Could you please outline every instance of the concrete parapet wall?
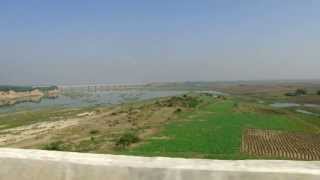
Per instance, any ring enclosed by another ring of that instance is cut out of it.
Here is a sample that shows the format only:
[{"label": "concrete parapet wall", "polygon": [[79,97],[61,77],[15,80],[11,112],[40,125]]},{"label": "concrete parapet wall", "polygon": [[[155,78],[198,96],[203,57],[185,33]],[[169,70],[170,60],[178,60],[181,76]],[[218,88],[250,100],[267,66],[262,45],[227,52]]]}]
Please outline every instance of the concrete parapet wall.
[{"label": "concrete parapet wall", "polygon": [[0,148],[0,180],[320,180],[320,162],[286,161],[273,161],[255,160],[235,161],[213,160],[185,159],[177,158],[166,158],[154,157],[155,158],[110,155],[90,154],[33,150],[29,150]]}]

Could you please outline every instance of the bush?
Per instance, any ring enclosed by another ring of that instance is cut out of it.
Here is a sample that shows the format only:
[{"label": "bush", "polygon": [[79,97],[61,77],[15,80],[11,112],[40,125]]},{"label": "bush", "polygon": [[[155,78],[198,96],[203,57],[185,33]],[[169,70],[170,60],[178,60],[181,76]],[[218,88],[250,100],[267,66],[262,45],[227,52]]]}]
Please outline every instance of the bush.
[{"label": "bush", "polygon": [[135,133],[131,132],[127,132],[125,133],[117,140],[116,145],[118,147],[125,148],[129,146],[129,145],[134,143],[139,142],[140,139],[139,138]]},{"label": "bush", "polygon": [[59,151],[63,151],[65,148],[65,146],[63,142],[61,141],[57,141],[50,143],[46,145],[45,145],[43,149],[46,150]]},{"label": "bush", "polygon": [[320,95],[320,90],[318,90],[317,93],[317,95]]},{"label": "bush", "polygon": [[295,93],[290,92],[285,94],[287,96],[297,96],[297,94]]},{"label": "bush", "polygon": [[99,132],[99,130],[92,130],[88,133],[93,134],[98,134]]},{"label": "bush", "polygon": [[307,94],[307,90],[303,89],[299,88],[301,89],[297,89],[295,93],[297,94],[295,95],[306,95]]}]

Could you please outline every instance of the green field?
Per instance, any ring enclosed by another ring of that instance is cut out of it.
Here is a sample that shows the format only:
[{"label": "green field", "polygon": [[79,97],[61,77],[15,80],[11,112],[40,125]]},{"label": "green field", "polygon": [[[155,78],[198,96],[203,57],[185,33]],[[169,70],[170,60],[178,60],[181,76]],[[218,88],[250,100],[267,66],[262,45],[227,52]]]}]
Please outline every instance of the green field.
[{"label": "green field", "polygon": [[319,120],[314,117],[300,115],[288,110],[274,109],[267,106],[245,102],[238,102],[232,99],[225,100],[213,99],[207,98],[205,105],[199,107],[193,112],[189,112],[181,113],[178,119],[170,122],[164,127],[162,131],[155,136],[150,138],[144,143],[136,147],[130,149],[124,152],[126,154],[148,156],[167,156],[174,157],[197,158],[228,159],[241,159],[258,158],[248,156],[240,153],[240,149],[242,133],[246,128],[268,129],[292,132],[319,132],[320,125]]}]

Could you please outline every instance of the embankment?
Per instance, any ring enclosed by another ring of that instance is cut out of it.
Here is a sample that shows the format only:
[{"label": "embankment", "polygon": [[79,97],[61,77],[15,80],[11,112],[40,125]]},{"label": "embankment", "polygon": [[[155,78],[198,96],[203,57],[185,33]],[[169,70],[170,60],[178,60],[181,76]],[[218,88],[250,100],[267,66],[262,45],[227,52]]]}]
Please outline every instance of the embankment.
[{"label": "embankment", "polygon": [[6,91],[0,91],[0,106],[5,105],[12,105],[21,102],[37,102],[41,100],[41,98],[45,97],[50,98],[55,98],[59,96],[59,90],[57,89],[43,91],[38,89],[33,89],[35,90],[25,91],[16,91],[12,90]]},{"label": "embankment", "polygon": [[37,97],[41,96],[40,97],[44,96],[44,93],[37,89],[34,89],[36,90],[21,92],[16,92],[12,90],[6,92],[4,91],[0,91],[0,100],[11,100],[23,98],[30,97]]}]

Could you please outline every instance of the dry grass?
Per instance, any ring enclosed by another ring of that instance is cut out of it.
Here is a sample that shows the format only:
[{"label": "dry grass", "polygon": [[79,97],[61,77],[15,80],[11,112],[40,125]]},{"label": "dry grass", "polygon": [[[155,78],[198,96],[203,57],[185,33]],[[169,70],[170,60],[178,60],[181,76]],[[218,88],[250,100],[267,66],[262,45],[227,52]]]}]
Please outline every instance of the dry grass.
[{"label": "dry grass", "polygon": [[60,150],[71,151],[105,153],[111,153],[115,151],[117,139],[127,132],[135,132],[140,139],[146,139],[159,131],[163,125],[174,118],[178,109],[184,111],[190,109],[188,102],[194,99],[189,97],[179,98],[174,97],[168,98],[162,98],[155,100],[140,102],[107,108],[100,107],[90,110],[96,112],[89,116],[81,117],[71,118],[50,122],[50,121],[36,123],[29,125],[3,130],[4,135],[0,136],[0,145],[9,147],[30,148],[42,148],[55,147]]}]

